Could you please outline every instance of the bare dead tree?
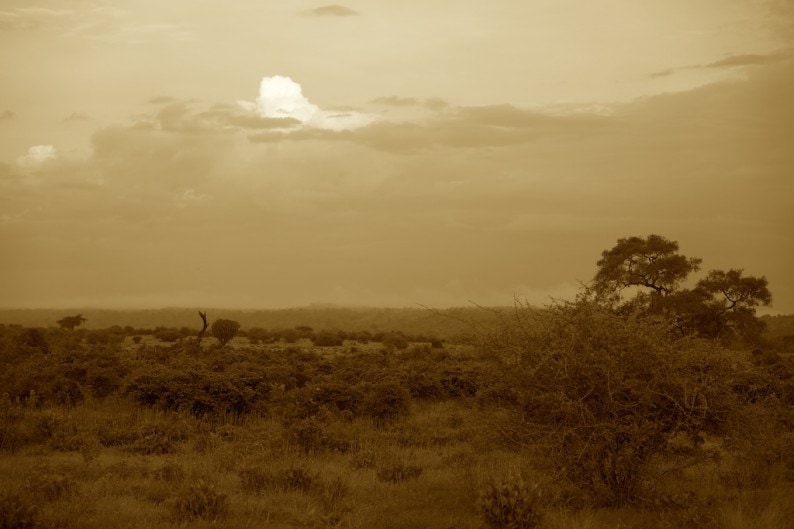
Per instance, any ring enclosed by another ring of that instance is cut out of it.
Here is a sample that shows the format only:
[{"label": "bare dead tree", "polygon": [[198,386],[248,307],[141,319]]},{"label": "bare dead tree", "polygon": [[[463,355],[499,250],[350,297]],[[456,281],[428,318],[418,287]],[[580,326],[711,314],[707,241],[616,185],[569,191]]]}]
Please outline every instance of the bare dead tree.
[{"label": "bare dead tree", "polygon": [[198,334],[197,337],[197,344],[201,345],[200,344],[202,339],[208,327],[208,324],[206,315],[206,311],[204,312],[198,311],[198,313],[201,318],[203,322],[203,326],[201,330]]}]

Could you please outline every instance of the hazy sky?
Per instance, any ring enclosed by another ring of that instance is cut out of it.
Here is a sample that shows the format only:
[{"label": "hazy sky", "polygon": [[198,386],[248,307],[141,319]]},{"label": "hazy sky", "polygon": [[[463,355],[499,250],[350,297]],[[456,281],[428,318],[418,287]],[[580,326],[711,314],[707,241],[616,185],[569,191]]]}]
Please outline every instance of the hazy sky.
[{"label": "hazy sky", "polygon": [[773,312],[794,314],[794,0],[450,0],[356,1],[333,5],[303,0],[237,0],[223,3],[195,0],[0,0],[0,307],[105,307],[217,306],[263,308],[297,306],[313,302],[399,306],[423,305],[510,304],[515,296],[537,303],[571,295],[595,274],[595,262],[618,238],[656,233],[680,242],[682,253],[703,258],[704,269],[744,268],[746,274],[767,276],[774,297]]}]

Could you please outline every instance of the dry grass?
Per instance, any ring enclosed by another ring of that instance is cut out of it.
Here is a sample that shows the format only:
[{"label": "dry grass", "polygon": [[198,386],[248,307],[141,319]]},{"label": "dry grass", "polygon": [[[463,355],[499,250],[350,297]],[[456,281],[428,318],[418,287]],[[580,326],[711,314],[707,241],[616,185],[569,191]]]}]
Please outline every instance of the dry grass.
[{"label": "dry grass", "polygon": [[[401,529],[419,527],[477,529],[484,523],[476,501],[489,480],[518,475],[532,483],[545,480],[535,463],[539,455],[484,440],[495,437],[481,408],[457,401],[415,404],[412,413],[390,426],[379,428],[364,419],[330,424],[355,440],[349,452],[327,450],[306,454],[287,443],[282,426],[276,419],[254,418],[233,424],[211,426],[197,420],[144,410],[128,404],[108,402],[47,411],[69,419],[63,421],[78,437],[90,441],[70,451],[57,450],[46,444],[27,446],[15,454],[0,454],[0,490],[5,509],[17,508],[19,517],[30,511],[40,526],[95,528],[134,527],[153,528],[254,527],[325,527]],[[683,528],[692,527],[781,529],[791,527],[794,511],[794,487],[775,476],[757,482],[754,490],[739,490],[713,467],[708,474],[695,470],[673,477],[676,484],[701,498],[690,506],[602,510],[569,508],[559,485],[548,482],[543,491],[543,529]],[[153,426],[172,428],[173,450],[169,453],[138,453],[128,450],[123,439]],[[732,474],[751,471],[735,460],[724,470]],[[96,441],[116,438],[120,444],[97,446]],[[186,496],[199,483],[206,483],[206,489]],[[14,527],[13,520],[4,520],[5,527]]]}]

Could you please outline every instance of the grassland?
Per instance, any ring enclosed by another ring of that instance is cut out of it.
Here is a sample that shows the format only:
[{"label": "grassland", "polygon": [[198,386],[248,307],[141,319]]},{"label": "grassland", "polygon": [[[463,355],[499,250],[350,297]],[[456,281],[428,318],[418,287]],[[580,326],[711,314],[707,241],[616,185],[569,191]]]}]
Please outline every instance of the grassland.
[{"label": "grassland", "polygon": [[[618,505],[604,505],[555,463],[555,451],[532,435],[521,395],[490,336],[491,346],[418,343],[392,345],[348,340],[337,346],[317,347],[304,337],[295,343],[254,344],[241,337],[222,349],[209,338],[200,347],[190,343],[165,344],[148,335],[139,340],[121,335],[87,341],[87,335],[55,329],[41,330],[42,341],[31,339],[25,328],[3,328],[3,399],[0,414],[0,528],[85,528],[320,527],[404,529],[410,528],[471,529],[487,527],[564,529],[639,528],[790,528],[794,519],[794,449],[785,391],[790,391],[791,360],[779,357],[753,358],[748,351],[733,351],[736,376],[752,376],[752,384],[776,384],[777,392],[757,388],[753,397],[730,401],[756,420],[721,434],[702,433],[694,458],[682,436],[675,436],[645,466],[636,496]],[[494,502],[501,502],[499,516],[492,514]],[[500,491],[516,496],[500,500]]]}]

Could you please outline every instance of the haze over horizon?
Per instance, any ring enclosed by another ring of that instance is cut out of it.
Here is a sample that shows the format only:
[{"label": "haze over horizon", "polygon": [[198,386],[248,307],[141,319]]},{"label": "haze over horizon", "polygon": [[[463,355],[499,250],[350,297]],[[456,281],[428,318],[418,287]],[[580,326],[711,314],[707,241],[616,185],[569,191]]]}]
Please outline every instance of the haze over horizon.
[{"label": "haze over horizon", "polygon": [[0,8],[0,239],[0,308],[120,308],[201,307],[267,309],[324,303],[381,307],[510,305],[515,296],[535,304],[572,296],[594,275],[599,254],[625,236],[658,234],[679,242],[682,254],[703,258],[702,270],[737,268],[768,279],[774,303],[758,313],[794,314],[794,128],[794,3],[789,0],[668,0],[587,2],[583,0],[384,2],[238,1],[230,5],[144,0],[6,0]]}]

